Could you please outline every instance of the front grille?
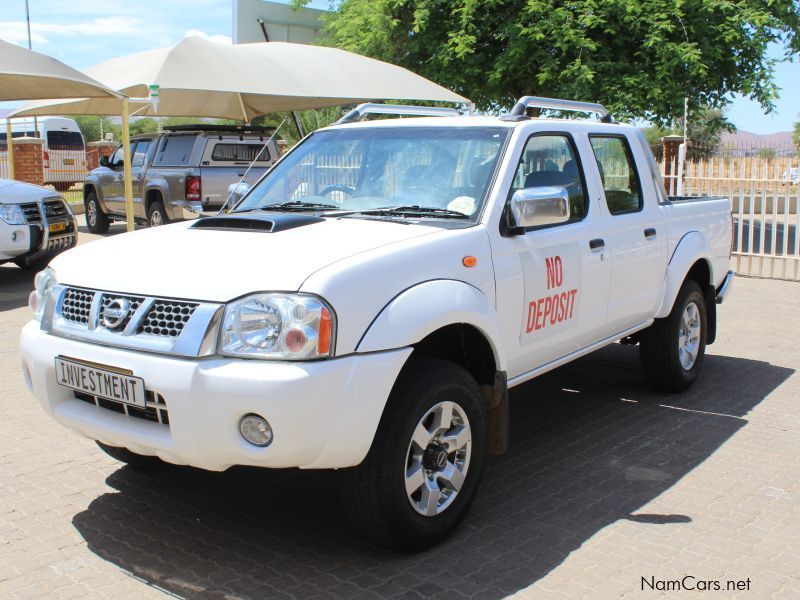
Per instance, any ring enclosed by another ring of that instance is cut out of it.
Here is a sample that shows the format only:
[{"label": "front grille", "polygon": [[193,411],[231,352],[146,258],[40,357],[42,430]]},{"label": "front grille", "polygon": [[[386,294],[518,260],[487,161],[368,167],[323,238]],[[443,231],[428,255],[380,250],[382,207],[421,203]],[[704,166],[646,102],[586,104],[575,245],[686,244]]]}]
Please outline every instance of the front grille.
[{"label": "front grille", "polygon": [[68,211],[66,205],[60,200],[55,200],[45,201],[45,211],[48,219],[57,219],[68,216]]},{"label": "front grille", "polygon": [[28,224],[35,224],[41,222],[41,216],[38,205],[35,203],[29,203],[25,204],[22,204],[21,207],[25,215]]},{"label": "front grille", "polygon": [[75,398],[96,406],[99,408],[123,414],[129,417],[145,420],[169,426],[169,416],[165,400],[161,395],[150,391],[146,391],[146,408],[142,408],[108,399],[77,391],[74,391]]},{"label": "front grille", "polygon": [[120,331],[124,330],[133,315],[144,300],[144,297],[129,296],[113,294],[103,294],[101,297],[101,304],[98,317],[102,320],[104,310],[115,300],[127,300],[130,304],[128,316],[116,329]]},{"label": "front grille", "polygon": [[91,304],[94,296],[94,292],[89,291],[77,288],[68,288],[64,296],[61,312],[63,317],[68,320],[84,325],[88,324]]},{"label": "front grille", "polygon": [[179,335],[197,307],[196,303],[165,301],[156,300],[139,326],[138,332],[154,335],[175,337]]}]

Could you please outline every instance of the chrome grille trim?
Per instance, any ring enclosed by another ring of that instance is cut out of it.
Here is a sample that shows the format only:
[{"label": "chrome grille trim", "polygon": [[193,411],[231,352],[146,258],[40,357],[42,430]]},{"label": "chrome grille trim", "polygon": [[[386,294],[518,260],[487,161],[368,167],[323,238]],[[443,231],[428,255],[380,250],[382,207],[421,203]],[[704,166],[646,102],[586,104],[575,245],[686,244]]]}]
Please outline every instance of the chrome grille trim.
[{"label": "chrome grille trim", "polygon": [[[210,356],[216,351],[215,344],[208,342],[216,339],[223,304],[154,297],[61,285],[56,285],[48,300],[41,323],[41,330],[60,336],[108,346],[189,357]],[[111,331],[102,324],[102,310],[105,305],[117,298],[127,299],[132,304],[137,303],[124,324]]]}]

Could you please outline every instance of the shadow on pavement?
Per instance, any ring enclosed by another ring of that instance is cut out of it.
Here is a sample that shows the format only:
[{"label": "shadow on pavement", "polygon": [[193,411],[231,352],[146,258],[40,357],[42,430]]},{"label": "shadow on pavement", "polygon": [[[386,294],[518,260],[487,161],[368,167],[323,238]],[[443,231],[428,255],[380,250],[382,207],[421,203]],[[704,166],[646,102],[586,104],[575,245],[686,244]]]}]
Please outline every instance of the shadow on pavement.
[{"label": "shadow on pavement", "polygon": [[27,305],[29,293],[33,290],[34,286],[33,281],[36,273],[35,271],[22,269],[12,264],[7,264],[0,267],[0,311],[12,310]]},{"label": "shadow on pavement", "polygon": [[746,423],[746,414],[794,372],[765,362],[722,356],[708,356],[703,376],[687,394],[676,396],[654,394],[644,385],[635,348],[615,344],[512,391],[512,435],[509,453],[489,460],[477,501],[456,534],[442,545],[417,555],[398,555],[373,546],[350,533],[334,493],[334,473],[237,469],[220,474],[173,466],[148,474],[121,467],[106,480],[118,492],[100,496],[72,521],[93,552],[147,582],[181,596],[197,598],[332,597],[466,597],[499,598],[527,586],[546,575],[599,530],[623,518],[646,527],[689,523],[693,515],[637,513],[641,508],[703,462]]}]

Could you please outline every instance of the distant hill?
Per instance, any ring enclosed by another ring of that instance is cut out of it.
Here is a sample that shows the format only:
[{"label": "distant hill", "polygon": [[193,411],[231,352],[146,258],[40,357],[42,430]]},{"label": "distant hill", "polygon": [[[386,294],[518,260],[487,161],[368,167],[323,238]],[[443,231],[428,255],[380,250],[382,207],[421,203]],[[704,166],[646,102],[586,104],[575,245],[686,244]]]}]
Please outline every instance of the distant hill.
[{"label": "distant hill", "polygon": [[769,134],[759,134],[744,130],[737,130],[735,133],[723,132],[721,142],[722,147],[731,146],[738,148],[755,147],[760,148],[764,147],[783,148],[792,146],[792,132],[787,131]]}]

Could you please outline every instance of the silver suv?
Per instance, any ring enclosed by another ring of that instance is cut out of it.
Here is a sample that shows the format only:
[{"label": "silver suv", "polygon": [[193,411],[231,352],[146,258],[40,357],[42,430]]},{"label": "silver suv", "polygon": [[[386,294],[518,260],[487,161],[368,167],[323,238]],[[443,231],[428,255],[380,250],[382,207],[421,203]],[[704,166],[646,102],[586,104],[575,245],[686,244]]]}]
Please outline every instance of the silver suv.
[{"label": "silver suv", "polygon": [[[279,151],[276,142],[270,139],[274,129],[262,127],[209,125],[199,124],[167,127],[163,133],[143,134],[131,138],[134,215],[135,221],[154,226],[178,220],[196,218],[205,212],[218,211],[227,199],[230,187],[247,174],[245,183],[251,185],[277,160]],[[88,174],[83,190],[87,224],[91,233],[105,233],[111,221],[125,221],[125,202],[123,172],[123,149],[120,145],[109,158],[102,157],[98,168]]]}]

